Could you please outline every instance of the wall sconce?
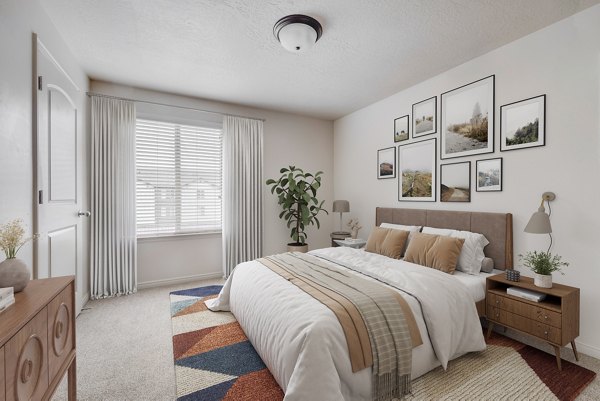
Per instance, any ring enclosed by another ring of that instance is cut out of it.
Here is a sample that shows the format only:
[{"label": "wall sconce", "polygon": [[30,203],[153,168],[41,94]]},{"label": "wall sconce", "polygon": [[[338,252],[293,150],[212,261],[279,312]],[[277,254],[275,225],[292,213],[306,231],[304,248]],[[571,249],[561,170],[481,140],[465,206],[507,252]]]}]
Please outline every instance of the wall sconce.
[{"label": "wall sconce", "polygon": [[333,207],[332,211],[335,213],[339,212],[340,214],[340,231],[338,232],[334,232],[334,234],[349,234],[348,232],[344,232],[342,228],[342,214],[345,212],[349,212],[350,210],[349,205],[349,201],[345,200],[335,200],[333,203]]},{"label": "wall sconce", "polygon": [[[556,199],[556,195],[552,192],[544,192],[542,196],[542,200],[537,212],[534,212],[524,230],[524,232],[538,234],[548,234],[550,238],[550,244],[548,248],[549,253],[553,241],[552,236],[552,229],[550,221],[551,209],[550,202]],[[547,214],[544,206],[544,202],[546,202],[548,206],[549,213]]]}]

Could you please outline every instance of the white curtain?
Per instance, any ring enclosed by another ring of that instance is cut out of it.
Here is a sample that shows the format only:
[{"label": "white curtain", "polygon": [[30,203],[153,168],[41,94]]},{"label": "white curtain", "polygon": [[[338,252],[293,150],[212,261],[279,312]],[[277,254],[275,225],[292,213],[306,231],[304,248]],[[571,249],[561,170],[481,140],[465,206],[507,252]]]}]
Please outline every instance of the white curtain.
[{"label": "white curtain", "polygon": [[137,289],[137,268],[136,263],[137,255],[135,204],[135,135],[136,111],[134,102],[96,96],[92,96],[91,121],[91,221],[91,298],[95,299],[134,293]]},{"label": "white curtain", "polygon": [[263,121],[229,116],[224,116],[223,128],[223,228],[222,232],[223,242],[223,261],[224,277],[228,277],[235,266],[239,263],[257,258],[262,256],[263,230],[262,192],[263,184],[262,168],[263,160]]}]

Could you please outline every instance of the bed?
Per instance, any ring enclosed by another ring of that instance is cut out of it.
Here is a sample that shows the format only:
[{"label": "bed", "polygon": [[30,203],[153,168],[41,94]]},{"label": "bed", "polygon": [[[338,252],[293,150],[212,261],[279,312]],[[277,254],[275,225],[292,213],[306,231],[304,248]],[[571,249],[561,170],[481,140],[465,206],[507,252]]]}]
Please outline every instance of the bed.
[{"label": "bed", "polygon": [[[225,284],[218,298],[206,302],[210,309],[231,311],[284,392],[286,401],[306,400],[357,401],[373,399],[371,367],[353,373],[348,352],[348,345],[340,323],[330,309],[256,260],[239,264]],[[484,277],[456,277],[428,268],[347,247],[321,249],[309,252],[313,256],[349,266],[360,267],[369,280],[385,281],[395,288],[403,288],[401,294],[410,306],[421,334],[422,344],[412,350],[412,379],[416,378],[441,365],[445,368],[449,361],[467,353],[481,351],[485,346],[478,315],[482,315]],[[470,231],[484,234],[491,243],[485,249],[486,256],[492,258],[497,269],[512,268],[512,218],[510,214],[426,210],[420,209],[376,208],[376,224],[386,223],[426,226]]]}]

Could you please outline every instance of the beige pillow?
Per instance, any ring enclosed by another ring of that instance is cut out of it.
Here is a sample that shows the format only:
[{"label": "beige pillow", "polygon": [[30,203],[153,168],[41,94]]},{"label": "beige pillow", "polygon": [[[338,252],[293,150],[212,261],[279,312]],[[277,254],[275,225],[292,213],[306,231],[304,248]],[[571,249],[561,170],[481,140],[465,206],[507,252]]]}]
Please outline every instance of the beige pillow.
[{"label": "beige pillow", "polygon": [[396,259],[400,258],[409,234],[409,232],[405,231],[375,227],[369,237],[365,247],[365,251],[379,254]]},{"label": "beige pillow", "polygon": [[414,233],[405,254],[405,261],[433,268],[450,274],[454,273],[459,256],[464,242],[464,238],[455,238],[430,234],[420,233]]}]

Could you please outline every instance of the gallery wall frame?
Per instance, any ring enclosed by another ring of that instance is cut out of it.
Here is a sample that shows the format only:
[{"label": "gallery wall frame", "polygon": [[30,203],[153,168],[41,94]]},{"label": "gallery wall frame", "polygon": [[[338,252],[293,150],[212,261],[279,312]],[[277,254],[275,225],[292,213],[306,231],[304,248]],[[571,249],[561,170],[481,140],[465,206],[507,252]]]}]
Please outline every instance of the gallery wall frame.
[{"label": "gallery wall frame", "polygon": [[409,143],[398,146],[398,201],[406,201],[436,202],[437,176],[437,138],[423,140]]},{"label": "gallery wall frame", "polygon": [[394,142],[396,143],[406,141],[410,138],[410,119],[409,115],[405,115],[394,120]]},{"label": "gallery wall frame", "polygon": [[546,94],[537,96],[506,104],[500,107],[500,152],[523,149],[545,146],[546,140]]},{"label": "gallery wall frame", "polygon": [[440,202],[471,202],[471,161],[459,162],[443,164],[440,165],[439,189],[440,191]]},{"label": "gallery wall frame", "polygon": [[503,157],[498,157],[496,158],[482,159],[476,161],[476,173],[475,177],[476,181],[476,192],[499,192],[503,190]]},{"label": "gallery wall frame", "polygon": [[495,99],[495,75],[491,75],[455,88],[440,95],[440,160],[490,153],[494,152]]},{"label": "gallery wall frame", "polygon": [[437,133],[437,96],[433,96],[433,97],[423,100],[412,105],[412,137],[415,138]]},{"label": "gallery wall frame", "polygon": [[377,155],[377,179],[388,179],[396,177],[396,147],[392,146],[387,148],[379,149]]}]

